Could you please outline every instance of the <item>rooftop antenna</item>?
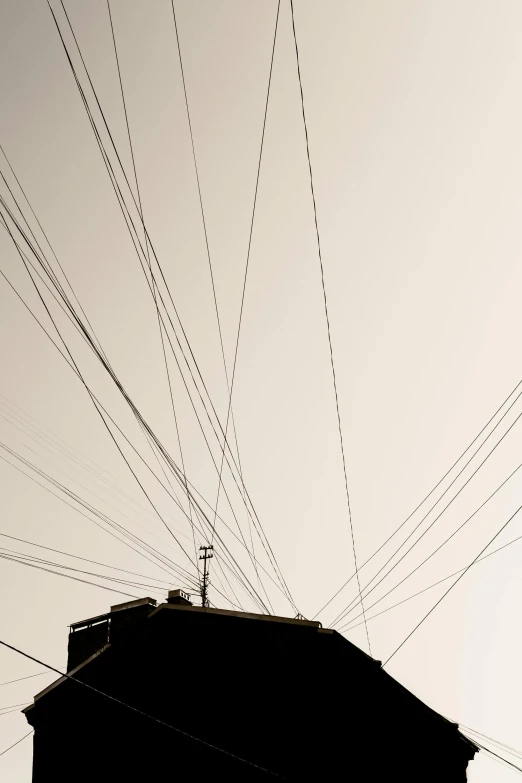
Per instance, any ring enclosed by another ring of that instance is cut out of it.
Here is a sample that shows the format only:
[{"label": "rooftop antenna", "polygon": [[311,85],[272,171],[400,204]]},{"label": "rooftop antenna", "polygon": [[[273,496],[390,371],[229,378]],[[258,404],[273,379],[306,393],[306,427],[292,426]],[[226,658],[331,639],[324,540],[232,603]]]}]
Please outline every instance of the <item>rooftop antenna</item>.
[{"label": "rooftop antenna", "polygon": [[209,567],[208,562],[213,556],[213,546],[200,546],[200,552],[203,551],[203,554],[199,556],[199,560],[203,560],[203,576],[201,586],[201,603],[202,607],[209,607],[208,595],[209,577]]}]

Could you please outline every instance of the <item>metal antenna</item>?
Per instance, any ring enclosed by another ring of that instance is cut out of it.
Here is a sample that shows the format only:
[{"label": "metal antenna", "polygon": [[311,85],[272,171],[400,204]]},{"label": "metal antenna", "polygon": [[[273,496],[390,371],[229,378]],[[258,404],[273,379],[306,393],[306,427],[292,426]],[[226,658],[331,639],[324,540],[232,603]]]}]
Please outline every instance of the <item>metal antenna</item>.
[{"label": "metal antenna", "polygon": [[209,575],[209,567],[208,562],[213,556],[213,545],[208,546],[201,546],[199,551],[203,551],[203,554],[199,556],[199,560],[203,560],[203,574],[201,586],[201,602],[202,607],[208,607],[209,605],[208,597]]}]

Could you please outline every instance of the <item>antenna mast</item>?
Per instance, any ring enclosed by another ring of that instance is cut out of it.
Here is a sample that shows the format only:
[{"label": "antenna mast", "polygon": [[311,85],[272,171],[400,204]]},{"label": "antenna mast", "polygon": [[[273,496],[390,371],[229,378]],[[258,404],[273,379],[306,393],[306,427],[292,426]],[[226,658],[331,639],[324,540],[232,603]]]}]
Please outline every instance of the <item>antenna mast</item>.
[{"label": "antenna mast", "polygon": [[213,556],[213,545],[200,547],[200,552],[203,551],[203,554],[199,556],[199,560],[203,560],[203,576],[201,586],[201,603],[202,607],[208,607],[209,605],[208,597],[209,575],[209,567],[208,562]]}]

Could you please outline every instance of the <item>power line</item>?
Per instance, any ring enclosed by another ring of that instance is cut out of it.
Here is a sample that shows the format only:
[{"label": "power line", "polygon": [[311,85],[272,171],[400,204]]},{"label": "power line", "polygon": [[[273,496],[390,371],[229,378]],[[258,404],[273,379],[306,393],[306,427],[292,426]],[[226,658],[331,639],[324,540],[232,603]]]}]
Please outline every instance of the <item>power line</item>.
[{"label": "power line", "polygon": [[[94,577],[134,588],[143,588],[164,596],[165,589],[158,586],[145,583],[85,570],[73,567],[65,564],[52,561],[22,552],[2,547],[0,553],[1,558],[28,565],[35,563],[51,566],[55,568],[61,569]],[[185,586],[184,589],[188,591]]]},{"label": "power line", "polygon": [[[174,0],[171,0],[173,18],[185,103],[189,131],[199,200],[208,264],[212,290],[220,345],[227,391],[229,395],[231,390],[225,353],[221,322],[218,303],[206,221],[198,166],[188,96],[179,35]],[[237,433],[232,405],[231,407],[231,420],[238,461],[238,467],[241,483],[244,485]],[[252,523],[248,507],[247,514],[252,552],[252,563],[257,576],[260,587],[264,587],[260,578],[255,559],[255,552],[252,533]],[[237,521],[238,528],[246,547],[241,527]],[[270,604],[266,590],[264,590],[267,599]]]},{"label": "power line", "polygon": [[21,560],[0,554],[0,559],[2,559],[30,567],[65,578],[67,578],[82,583],[97,587],[101,589],[136,599],[140,598],[140,596],[119,590],[95,583],[94,582],[67,574],[61,573],[34,563],[25,562]]},{"label": "power line", "polygon": [[[31,274],[22,254],[20,253],[23,263],[30,278],[51,322],[67,353],[77,373],[105,427],[123,459],[152,507],[161,521],[191,563],[190,556],[159,511],[122,450],[82,375],[76,362],[47,305],[37,284]],[[92,349],[115,383],[120,392],[134,411],[138,412],[113,370],[103,358],[85,329],[84,331]],[[140,421],[144,422],[141,416]],[[15,246],[19,249],[15,241]]]},{"label": "power line", "polygon": [[11,714],[16,713],[20,714],[20,709],[18,708],[28,706],[29,702],[19,705],[17,708],[5,711],[6,712],[0,712],[0,717]]},{"label": "power line", "polygon": [[31,675],[13,680],[0,683],[0,687],[11,684],[20,682],[21,681],[28,679],[45,675],[49,673],[46,671],[43,672],[40,672],[36,674]]},{"label": "power line", "polygon": [[[105,503],[110,508],[158,540],[164,544],[166,543],[153,532],[136,521],[132,519],[126,514],[118,508],[110,503],[104,498],[74,477],[69,475],[61,466],[59,467],[52,462],[46,459],[46,467],[50,466],[56,469],[60,473],[80,487],[88,492],[97,499]],[[35,442],[37,446],[42,446],[36,439],[12,422],[5,418],[0,410],[0,418],[4,418],[13,427],[31,440]],[[39,453],[25,443],[22,445],[29,451],[40,458],[41,456]],[[185,534],[177,530],[178,534],[186,538]],[[155,516],[153,520],[157,521]],[[57,456],[53,454],[55,458]]]},{"label": "power line", "polygon": [[[50,9],[87,114],[121,209],[137,254],[153,297],[154,297],[154,287],[158,285],[151,270],[152,284],[148,280],[138,248],[139,246],[143,255],[145,254],[129,211],[119,185],[111,163],[106,152],[87,100],[73,64],[54,12],[49,4]],[[148,241],[185,340],[196,369],[197,374],[200,378],[219,428],[223,430],[189,341],[180,318],[150,237],[142,220],[143,227]],[[139,210],[106,119],[69,18],[62,3],[65,15],[106,129],[128,188],[137,210]],[[160,290],[158,289],[159,296],[181,352],[210,423],[219,442],[219,438],[198,385],[176,331]],[[163,319],[163,325],[190,399],[210,452],[212,453],[197,413],[184,375],[178,360]],[[226,457],[232,476],[237,483],[231,467]],[[232,460],[236,468],[234,456],[230,451]],[[162,457],[166,458],[163,450]],[[135,230],[133,235],[131,226]]]},{"label": "power line", "polygon": [[522,774],[522,767],[520,767],[491,750],[474,738],[467,738],[475,743],[480,749],[491,755],[504,764],[510,766]]},{"label": "power line", "polygon": [[[470,482],[509,433],[522,416],[522,411],[515,419],[497,442],[478,466],[442,510],[413,543],[409,548],[372,588],[365,594],[365,598],[376,589],[405,558],[441,517]],[[473,454],[445,491],[441,497],[443,497],[449,489],[455,482],[506,416],[522,394],[521,391],[481,445]],[[369,586],[385,568],[416,531],[436,505],[438,500],[410,533],[404,541],[362,590],[366,590]],[[339,622],[354,609],[354,601],[352,600],[346,609],[341,612],[333,622],[332,625]]]},{"label": "power line", "polygon": [[[522,378],[490,418],[480,431],[441,478],[421,501],[406,518],[380,546],[374,552],[361,566],[359,570],[366,566],[389,542],[404,526],[411,518],[424,504],[456,466],[475,443],[502,409],[508,401],[522,384]],[[350,577],[324,605],[316,613],[312,619],[315,619],[331,603],[356,575],[355,571]],[[486,437],[482,445],[487,441]],[[439,496],[439,500],[445,495]]]},{"label": "power line", "polygon": [[[42,225],[39,220],[27,195],[11,164],[3,147],[0,144],[0,149],[17,184],[27,204],[37,223],[48,246],[60,269],[69,288],[93,334],[96,337],[94,330],[83,308],[72,287],[65,271],[62,266],[56,253]],[[101,351],[102,349],[98,339],[96,338]],[[37,242],[39,248],[43,254],[41,247]],[[32,231],[30,232],[37,241]],[[53,277],[57,280],[56,275]]]},{"label": "power line", "polygon": [[5,712],[4,711],[26,706],[29,702],[22,702],[24,703],[20,703],[13,705],[9,705],[2,707],[0,707],[0,714]]},{"label": "power line", "polygon": [[132,162],[138,200],[139,215],[144,229],[144,238],[148,264],[152,282],[153,297],[157,315],[161,344],[169,391],[175,426],[180,452],[182,472],[183,473],[193,539],[195,562],[199,581],[199,569],[195,536],[194,523],[192,516],[192,506],[186,478],[185,464],[174,400],[164,341],[160,314],[154,284],[147,233],[145,227],[143,209],[130,126],[127,109],[114,28],[110,5],[110,0],[107,0],[107,6],[117,67],[123,107]]},{"label": "power line", "polygon": [[[30,272],[23,255],[10,230],[4,220],[6,227],[14,243],[41,302],[62,343],[79,378],[89,395],[94,406],[122,457],[157,515],[190,562],[190,557],[154,504],[120,447],[105,419],[95,399],[85,381],[74,358],[49,309],[36,282]],[[132,407],[136,410],[111,367],[103,357],[84,327],[83,331],[92,349],[113,380],[120,391]],[[14,216],[10,213],[11,218],[35,254],[36,259],[41,261],[27,238],[15,220]],[[81,324],[77,315],[76,320]]]},{"label": "power line", "polygon": [[[65,495],[113,529],[135,544],[139,549],[135,548],[115,535],[78,509],[51,489],[38,481],[5,458],[0,455],[0,458],[25,475],[37,484],[55,496],[64,503],[112,536],[155,565],[165,571],[163,566],[167,566],[173,574],[184,579],[191,579],[190,574],[150,545],[83,499],[78,495],[19,455],[11,449],[0,443],[1,447]],[[155,563],[143,553],[145,552],[156,558],[160,563]]]},{"label": "power line", "polygon": [[[0,274],[4,279],[20,301],[27,310],[31,316],[36,322],[40,328],[56,349],[62,358],[68,365],[73,372],[78,375],[76,368],[74,367],[58,345],[37,317],[32,310],[27,304],[13,285],[2,270],[0,270]],[[95,399],[100,407],[105,413],[129,445],[136,453],[138,457],[142,460],[145,466],[149,470],[153,476],[158,481],[168,494],[170,494],[167,488],[163,485],[161,481],[157,476],[151,469],[149,465],[143,460],[143,458],[125,435],[125,433],[118,426],[114,420],[99,401],[93,393],[94,400]],[[262,564],[258,562],[259,568],[260,566],[268,577],[280,591],[281,587],[274,581],[270,575],[266,570]],[[192,491],[196,492],[201,499],[205,504],[211,508],[210,506],[200,494],[194,486],[189,481]],[[232,530],[220,516],[219,518],[227,528],[232,535],[241,543],[240,541]],[[72,506],[71,507],[83,516],[85,516],[83,512],[77,511],[79,510]],[[43,487],[53,494],[52,490],[50,490],[46,487]],[[60,499],[68,505],[71,505],[61,498]],[[91,521],[97,523],[89,517],[86,517]],[[20,470],[19,467],[15,469]],[[224,542],[221,543],[224,545]]]},{"label": "power line", "polygon": [[[149,515],[157,522],[157,517],[148,509],[127,492],[117,486],[116,479],[107,471],[95,463],[97,470],[87,463],[85,459],[81,459],[81,452],[76,452],[76,455],[60,444],[60,441],[74,451],[74,447],[56,436],[52,436],[37,426],[36,420],[13,403],[8,400],[0,392],[0,408],[4,401],[18,410],[26,417],[32,420],[36,424],[31,424],[9,409],[4,407],[0,415],[13,426],[16,427],[11,418],[27,429],[29,434],[20,429],[23,434],[38,443],[33,436],[43,441],[43,447],[49,450],[54,449],[58,452],[58,455],[70,461],[73,468],[80,468],[111,489],[115,490],[120,496],[127,499],[136,507],[140,509],[140,515],[144,512]],[[118,498],[123,505],[134,513],[137,513],[136,509]],[[113,480],[111,481],[98,471],[102,471]]]},{"label": "power line", "polygon": [[5,647],[75,683],[131,711],[136,714],[153,721],[180,734],[188,739],[192,740],[234,759],[275,777],[286,779],[280,775],[252,762],[193,735],[145,712],[109,694],[102,691],[91,685],[68,674],[61,671],[14,646],[0,639],[0,645]]},{"label": "power line", "polygon": [[510,753],[510,754],[522,759],[522,751],[515,748],[499,741],[495,739],[461,723],[459,723],[459,727],[467,731],[477,735],[497,746],[501,748],[506,752]]},{"label": "power line", "polygon": [[[94,351],[98,358],[109,374],[119,390],[122,394],[129,405],[133,413],[136,417],[140,425],[144,430],[148,438],[153,438],[155,445],[159,448],[161,452],[163,457],[167,460],[169,465],[174,471],[179,471],[168,454],[148,425],[146,423],[143,418],[115,375],[114,371],[107,364],[100,355],[96,348],[93,344],[84,328],[83,331],[88,340],[91,347]],[[143,459],[139,453],[118,426],[103,407],[99,401],[92,392],[87,385],[79,372],[78,368],[72,356],[65,343],[63,343],[70,357],[70,360],[67,358],[54,342],[51,337],[50,339],[57,348],[62,356],[77,375],[87,390],[92,400],[95,404],[97,411],[101,417],[106,428],[107,428],[121,455],[126,462],[129,467],[130,467],[128,461],[123,454],[119,445],[115,439],[113,434],[110,429],[105,418],[101,412],[102,409],[106,415],[110,418],[112,422],[131,446],[138,456],[143,460]],[[36,285],[36,289],[39,294],[41,300],[53,324],[59,335],[62,342],[64,342],[63,338],[56,326],[56,324],[42,298],[41,294]],[[21,298],[12,285],[7,279],[3,273],[1,273],[15,292]],[[141,484],[137,478],[132,468],[130,468],[132,473],[137,480],[141,487]],[[17,246],[15,241],[15,245],[19,253],[21,252],[19,247]],[[179,472],[175,472],[177,479],[180,480],[178,473]],[[145,466],[150,470],[150,467],[144,461]],[[34,285],[34,281],[32,277],[29,272],[29,275]],[[24,237],[26,241],[28,241],[26,236],[21,232]],[[33,249],[33,251],[38,260],[38,256]],[[30,313],[34,316],[34,315],[30,309],[28,307]],[[214,465],[217,471],[217,466],[214,461]],[[228,495],[225,489],[225,493],[228,500]],[[48,337],[50,337],[46,330],[44,329]],[[38,320],[36,319],[40,326],[42,326]],[[14,218],[11,213],[12,220],[14,220]],[[202,429],[202,431],[206,440],[206,437]],[[26,307],[25,303],[22,298],[22,301]],[[9,232],[12,238],[13,238],[11,232]],[[157,478],[153,472],[151,473]],[[207,442],[207,446],[209,446],[208,441]],[[76,321],[78,318],[76,315]],[[20,229],[18,225],[19,231]],[[230,505],[230,499],[229,502]]]},{"label": "power line", "polygon": [[[474,518],[522,467],[522,463],[520,463],[502,483],[490,494],[486,500],[482,502],[476,510],[450,534],[446,538],[441,544],[437,547],[408,574],[369,607],[367,607],[367,611],[375,606],[383,600],[394,591],[415,573],[438,552],[462,529]],[[358,615],[349,622],[352,622],[362,615]]]},{"label": "power line", "polygon": [[[73,65],[55,15],[49,3],[49,7],[52,14],[70,66],[72,71],[79,91],[86,110],[101,153],[115,191],[121,208],[128,227],[130,232],[130,226],[122,206],[126,206],[123,196],[119,187],[111,164],[105,151],[98,131],[91,113],[84,93]],[[83,64],[85,69],[92,89],[94,94],[112,144],[123,172],[128,186],[132,196],[132,189],[131,189],[119,156],[113,140],[100,104],[82,55],[75,35],[65,8],[62,2],[62,7],[66,16],[70,28]],[[98,355],[98,357],[113,379],[126,400],[129,404],[135,416],[139,417],[140,426],[144,426],[145,422],[128,396],[112,371],[105,361]],[[97,405],[95,403],[95,406],[117,447],[121,455],[126,462],[138,483],[143,490],[142,486],[133,470],[123,454],[109,428],[103,416],[99,410]],[[145,273],[136,243],[131,231],[131,236],[144,272]],[[150,436],[154,435],[147,425],[147,432]],[[132,219],[127,208],[127,213],[132,224]],[[148,496],[147,498],[153,507],[154,509],[154,505]],[[152,286],[151,290],[154,298],[154,289]],[[85,383],[79,374],[80,379],[85,386]],[[137,233],[135,227],[133,227],[137,238]],[[91,393],[86,386],[86,388],[93,399]],[[138,208],[138,206],[133,196],[136,207]],[[146,231],[145,226],[142,219],[144,230]],[[145,239],[150,239],[147,234]],[[92,344],[93,349],[97,354],[97,352]],[[180,345],[180,349],[182,349],[178,339],[178,344]],[[183,331],[182,325],[180,321],[180,325]],[[138,243],[141,245],[138,237]],[[158,515],[161,520],[161,515]],[[172,531],[169,531],[173,536]],[[147,496],[146,492],[143,493]],[[153,280],[153,286],[154,284],[154,278]],[[169,529],[167,525],[165,526]],[[155,509],[156,513],[157,509]]]},{"label": "power line", "polygon": [[[14,196],[10,190],[12,196],[13,196],[14,199]],[[185,479],[185,486],[186,484],[186,477]],[[112,375],[114,375],[112,371],[111,374]],[[18,247],[17,249],[20,251],[20,250]],[[228,598],[227,596],[227,600],[230,600]],[[141,423],[140,421],[140,425],[142,426]],[[219,590],[217,592],[221,592]],[[37,254],[36,257],[38,257]],[[93,396],[92,394],[91,396]],[[103,407],[102,405],[101,407]],[[27,239],[27,238],[26,237],[26,239]],[[9,281],[8,280],[8,282],[9,282]],[[54,322],[53,321],[53,323],[54,323]],[[85,330],[84,329],[84,331],[85,331]],[[62,339],[63,341],[63,338]],[[64,356],[64,358],[65,358],[65,357]],[[103,363],[103,362],[102,361],[102,363]],[[85,384],[84,383],[84,385],[85,385]],[[170,482],[169,481],[169,483],[170,483]],[[228,583],[228,580],[227,581]],[[222,593],[220,593],[220,594],[221,594]],[[235,594],[234,593],[234,595],[235,595]],[[237,600],[237,599],[236,598],[236,600]],[[232,601],[232,603],[233,603],[233,602]]]},{"label": "power line", "polygon": [[[123,517],[129,522],[138,527],[154,538],[162,543],[162,545],[167,546],[172,549],[171,545],[167,542],[166,542],[147,527],[144,526],[135,520],[130,518],[127,514],[106,501],[103,497],[97,494],[91,489],[83,484],[76,478],[69,476],[63,469],[59,468],[50,461],[46,461],[46,468],[52,467],[57,469],[59,473],[63,474],[67,478],[71,480],[81,488],[92,494],[95,498],[107,504],[108,507]],[[24,448],[36,456],[40,458],[40,454],[25,443],[23,443]],[[185,537],[183,533],[178,533]],[[0,412],[0,418],[2,415]]]},{"label": "power line", "polygon": [[[239,342],[243,315],[253,233],[258,193],[266,127],[271,84],[280,8],[280,0],[278,0],[274,30],[267,89],[264,111],[260,145],[251,218],[243,283],[233,363],[225,427],[217,494],[214,516],[213,527],[215,528],[216,519],[219,502],[220,489],[222,484],[222,475],[228,426],[232,408],[232,399],[236,372]],[[212,545],[213,533],[210,541]]]},{"label": "power line", "polygon": [[25,739],[35,732],[32,730],[26,734],[10,746],[0,752],[0,756],[2,756],[19,744]]},{"label": "power line", "polygon": [[[306,117],[298,47],[295,24],[293,0],[290,1],[293,34],[295,46],[297,69],[300,92],[302,113],[306,145],[310,185],[313,207],[316,236],[325,314],[335,402],[342,460],[347,506],[354,561],[360,603],[364,614],[364,608],[356,552],[354,532],[347,472],[338,393],[333,350],[331,331],[322,254],[316,202],[310,153],[308,131]],[[371,645],[367,625],[365,624],[366,635],[369,651],[371,656]]]},{"label": "power line", "polygon": [[[274,32],[267,91],[265,104],[259,156],[257,170],[246,260],[241,299],[240,310],[234,355],[225,428],[223,432],[223,443],[216,501],[210,543],[212,544],[214,538],[216,521],[219,502],[220,490],[222,485],[226,495],[226,490],[222,482],[223,460],[228,460],[225,455],[225,448],[228,444],[227,439],[228,427],[231,413],[232,399],[236,370],[240,335],[244,306],[255,217],[262,159],[266,126],[268,106],[272,76],[280,6],[280,0],[278,0],[277,11]],[[263,546],[286,593],[289,600],[297,613],[298,610],[278,564],[271,546],[264,532],[245,485],[242,485],[264,537],[266,544],[258,531]]]},{"label": "power line", "polygon": [[383,667],[387,665],[389,662],[406,643],[416,631],[451,591],[456,585],[466,574],[473,565],[479,560],[481,556],[491,544],[509,524],[515,516],[519,513],[522,508],[521,504],[516,510],[500,528],[459,577],[455,581],[443,595],[426,614],[408,635],[393,652],[384,663]]},{"label": "power line", "polygon": [[[466,567],[463,567],[432,584],[413,594],[393,605],[367,618],[368,622],[407,602],[429,590],[441,584],[451,578],[463,572]],[[484,560],[501,551],[512,544],[522,540],[522,536],[520,536],[478,559],[475,564]],[[363,624],[363,622],[353,624],[357,618],[353,618],[347,625],[340,628],[339,633],[350,630]],[[372,607],[371,606],[367,608],[368,612]]]},{"label": "power line", "polygon": [[103,567],[143,578],[161,582],[164,585],[168,585],[171,583],[156,578],[149,575],[145,575],[125,569],[93,560],[60,550],[39,544],[3,533],[0,533],[0,537],[7,538],[39,548],[49,551],[94,564],[99,565]]},{"label": "power line", "polygon": [[[173,464],[171,459],[165,450],[159,442],[157,438],[143,419],[143,418],[130,399],[128,395],[123,388],[120,383],[115,376],[114,373],[110,367],[100,356],[97,349],[92,342],[89,333],[85,329],[81,323],[78,318],[74,313],[74,308],[72,308],[69,302],[65,302],[74,315],[78,323],[81,327],[85,335],[88,339],[93,349],[98,356],[98,357],[109,373],[115,382],[118,388],[130,406],[133,413],[137,418],[141,426],[145,427],[146,433],[148,438],[153,438],[159,449],[161,453],[163,458],[167,460],[169,465],[173,470],[177,470]],[[104,161],[108,166],[108,170],[111,177],[111,181],[113,182],[113,186],[115,186],[114,175],[111,175],[110,168],[110,163],[107,158],[106,154],[104,153],[103,144],[99,135],[96,129],[92,115],[90,111],[84,95],[73,66],[64,41],[59,29],[56,18],[50,7],[51,12],[54,18],[64,46],[69,63],[73,71],[77,85],[83,100],[84,104],[89,116],[89,119],[93,127],[93,131],[95,132],[95,135],[100,146],[100,150],[104,159]],[[89,394],[95,403],[95,407],[102,418],[113,440],[115,440],[113,435],[110,431],[107,422],[99,409],[100,407],[103,408],[89,389],[81,375],[78,370],[77,366],[73,367],[71,363],[67,358],[54,342],[50,336],[44,328],[44,330],[58,349],[63,356],[69,364],[71,364],[71,367],[75,372],[78,376],[89,393]],[[278,579],[281,579],[280,570],[277,565],[277,562],[274,557],[269,544],[267,540],[268,550],[263,542],[263,545],[272,564],[275,570]],[[54,326],[56,327],[56,325],[50,314],[48,309],[43,300],[40,293],[39,294],[40,298]],[[7,278],[5,278],[8,283],[13,289],[19,298],[21,298]],[[245,497],[248,497],[248,501],[252,507],[255,514],[255,510],[254,510],[247,492],[246,493]],[[203,386],[204,382],[201,376],[199,369],[196,363],[196,368],[202,380]],[[71,357],[71,360],[74,364],[74,361],[71,356],[69,350],[66,348],[67,351]],[[233,472],[231,468],[233,479],[237,482]],[[63,289],[59,293],[63,298]],[[62,341],[64,340],[58,331],[58,333]],[[190,348],[190,344],[187,343],[192,355],[193,356],[192,352]],[[28,238],[24,235],[25,240],[29,242]],[[180,480],[177,472],[176,475],[177,479]],[[36,319],[40,326],[43,328],[41,324],[38,321],[38,319]],[[34,285],[34,281],[31,275],[30,276]],[[142,459],[140,454],[137,452],[140,459]],[[92,82],[89,77],[89,80],[92,87]],[[181,351],[182,349],[181,345],[178,341]],[[206,390],[208,396],[208,391],[204,385],[205,390]],[[99,107],[101,111],[101,107],[98,100]],[[119,192],[121,197],[123,198],[120,190]],[[187,366],[190,371],[190,367],[187,363]],[[181,322],[180,324],[183,331],[183,328]],[[22,300],[25,306],[27,306],[23,300]],[[209,400],[211,404],[211,406],[213,401]],[[228,464],[228,457],[224,457],[226,458]],[[130,189],[131,195],[133,190]],[[36,253],[36,257],[38,260],[38,256]],[[38,292],[38,288],[36,285],[36,289]],[[122,167],[123,172],[125,176],[125,173]],[[125,458],[122,452],[123,459]],[[282,581],[283,586],[285,581]],[[107,125],[108,132],[110,132]],[[152,244],[151,245],[151,249],[153,249]],[[45,268],[48,273],[47,266],[46,268]],[[118,446],[117,442],[115,441],[116,445]],[[233,460],[233,454],[231,454],[232,458]],[[34,313],[31,313],[33,316],[34,317]],[[116,423],[112,420],[113,424]],[[111,136],[111,142],[113,142]],[[117,150],[115,150],[115,151],[117,155]],[[150,243],[150,238],[148,238],[148,239]],[[52,281],[54,285],[54,280],[52,280]],[[211,421],[210,417],[208,421]],[[119,450],[121,454],[121,449],[119,449]],[[98,101],[96,94],[95,96]],[[172,303],[175,308],[173,301]],[[227,494],[226,491],[225,489],[225,494]],[[29,308],[27,309],[31,312]],[[196,380],[193,378],[194,382]],[[201,397],[202,401],[203,403],[203,399]],[[106,123],[105,117],[104,120]],[[77,42],[75,38],[76,44]],[[87,74],[89,76],[88,71]],[[173,326],[172,321],[171,324]],[[199,391],[198,389],[198,393],[200,393]],[[258,522],[260,524],[259,519]],[[81,51],[80,54],[81,57]],[[120,163],[121,166],[121,160]],[[170,291],[169,294],[170,297]],[[185,337],[186,340],[186,334]],[[197,383],[196,386],[197,389]],[[219,419],[218,422],[219,425]],[[132,473],[132,467],[131,470]],[[83,57],[82,60],[83,62]],[[166,285],[166,280],[165,283]],[[172,302],[172,297],[171,300]],[[169,319],[170,321],[170,316]],[[266,535],[265,538],[266,540]]]},{"label": "power line", "polygon": [[[118,199],[123,210],[122,204],[120,200],[125,204],[121,191],[115,180],[115,175],[103,147],[103,143],[98,132],[87,102],[73,65],[64,40],[62,35],[55,15],[50,5],[49,6],[52,14],[68,59],[71,68],[87,112],[101,152],[112,182],[114,188],[118,190]],[[160,271],[172,304],[185,339],[190,353],[194,361],[197,372],[201,380],[206,393],[208,397],[219,427],[223,431],[214,407],[210,398],[200,371],[191,348],[176,310],[175,305],[169,290],[151,241],[147,234],[154,257]],[[116,148],[105,117],[90,77],[88,72],[75,35],[68,16],[64,9],[67,19],[70,28],[80,55],[84,67],[100,111],[110,139],[126,181],[128,186],[129,186],[128,180],[122,165],[121,160]],[[262,537],[263,546],[265,549],[278,578],[281,582],[288,594],[288,589],[285,583],[272,550],[268,541],[263,533],[266,543],[266,547]],[[176,335],[176,339],[181,350],[190,373],[203,405],[204,405],[207,415],[217,437],[217,435],[213,422],[209,415],[204,401],[195,378],[194,377],[191,369],[180,342],[178,337]],[[159,447],[163,457],[172,466],[171,460],[169,461],[168,455],[164,448],[159,443],[158,439],[146,424],[140,414],[140,422],[146,427],[148,435],[154,438]],[[245,495],[251,507],[261,531],[263,532],[261,524],[253,507],[252,502],[245,487]],[[230,464],[228,458],[225,454],[225,459],[231,471],[231,474],[237,486],[237,480]],[[118,383],[118,387],[124,394],[125,399],[131,404],[129,401],[128,395],[122,391],[121,384]],[[134,405],[131,405],[135,416],[139,415],[139,412]],[[166,309],[166,312],[175,334],[175,328]],[[165,305],[160,290],[159,292],[161,301],[165,309]],[[290,594],[287,595],[293,605],[295,608],[295,604],[292,600]],[[224,490],[232,510],[233,510],[225,488]],[[231,451],[231,457],[234,464],[235,462],[233,453]],[[125,217],[126,221],[130,230],[130,227],[126,215]],[[194,407],[194,404],[189,391],[189,396]],[[139,257],[138,249],[135,243],[135,247]],[[183,379],[186,386],[186,381],[182,372]],[[206,441],[206,436],[203,429],[202,431]],[[132,197],[132,189],[128,188]],[[130,214],[127,209],[127,213],[131,221]],[[195,409],[196,414],[197,416],[197,411]],[[172,343],[171,348],[173,349]]]},{"label": "power line", "polygon": [[[220,591],[218,590],[217,592],[219,593]],[[230,600],[228,598],[227,596],[227,600]],[[236,565],[237,567],[237,562]],[[101,407],[103,407],[102,405]],[[65,357],[64,356],[64,358],[65,358]],[[180,506],[180,508],[181,508],[181,507]],[[227,581],[228,583],[228,580]],[[220,593],[220,594],[221,594],[222,593]],[[237,598],[236,599],[237,601]],[[233,602],[232,601],[232,603],[233,603]]]}]

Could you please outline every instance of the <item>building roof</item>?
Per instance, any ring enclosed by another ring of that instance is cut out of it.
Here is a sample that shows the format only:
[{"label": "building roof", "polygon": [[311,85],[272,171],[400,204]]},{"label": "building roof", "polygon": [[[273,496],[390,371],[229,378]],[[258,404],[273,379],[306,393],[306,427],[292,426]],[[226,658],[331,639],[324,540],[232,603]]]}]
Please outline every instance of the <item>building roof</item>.
[{"label": "building roof", "polygon": [[[319,629],[326,633],[334,633],[333,631],[322,629],[322,625],[319,621],[315,621],[271,615],[266,615],[214,608],[168,604],[163,603],[156,607],[155,599],[141,599],[137,601],[133,601],[111,607],[111,612],[73,623],[68,627],[73,631],[94,625],[110,618],[112,613],[136,606],[148,601],[154,606],[148,618],[154,617],[158,612],[172,610],[178,612],[189,612],[236,617],[242,619],[274,623],[283,623],[289,625],[296,625]],[[36,701],[52,691],[80,671],[84,669],[111,647],[111,643],[107,643],[99,650],[90,656],[80,664],[67,673],[68,676],[61,676],[33,697],[34,703],[23,709],[22,713],[27,713],[34,708]]]},{"label": "building roof", "polygon": [[[412,715],[416,714],[456,733],[470,748],[471,755],[479,749],[474,744],[458,732],[458,725],[438,713],[423,702],[382,669],[381,662],[373,659],[334,630],[323,628],[320,622],[301,619],[250,613],[223,609],[198,607],[165,603],[155,606],[151,603],[145,622],[155,625],[159,619],[164,623],[182,617],[190,618],[198,623],[205,617],[212,620],[212,625],[219,623],[221,618],[247,624],[251,627],[271,629],[276,632],[278,628],[292,633],[291,629],[299,629],[307,634],[315,632],[322,637],[331,637],[332,654],[335,646],[336,663],[340,652],[342,660],[346,655],[369,672],[371,679],[380,678],[379,689],[387,692],[390,698],[406,704],[408,710]],[[34,702],[22,711],[27,714],[31,713],[43,698],[57,689],[78,673],[88,671],[93,664],[106,656],[113,646],[109,641],[64,676],[59,678],[34,696]],[[123,609],[131,609],[137,606],[145,606],[147,598],[137,602],[131,602],[113,607],[109,613],[78,622],[70,626],[72,633],[104,621],[108,621]]]}]

